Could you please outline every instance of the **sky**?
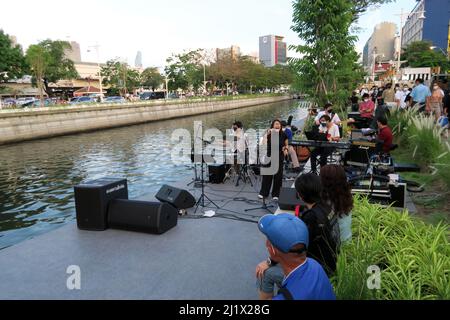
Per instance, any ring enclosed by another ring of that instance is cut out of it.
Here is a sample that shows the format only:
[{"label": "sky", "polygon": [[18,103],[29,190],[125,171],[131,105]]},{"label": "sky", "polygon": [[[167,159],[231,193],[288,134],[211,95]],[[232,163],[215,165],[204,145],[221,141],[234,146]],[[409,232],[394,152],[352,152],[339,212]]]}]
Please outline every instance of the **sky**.
[{"label": "sky", "polygon": [[[16,36],[20,44],[26,49],[29,45],[48,38],[55,40],[77,41],[81,47],[82,60],[88,62],[97,62],[97,56],[94,49],[88,52],[89,46],[100,45],[99,53],[101,62],[117,57],[133,66],[138,51],[142,52],[144,66],[164,67],[166,58],[175,53],[179,53],[186,49],[209,48],[225,48],[237,44],[245,55],[259,50],[259,36],[271,34],[284,36],[288,45],[300,43],[300,39],[290,28],[292,24],[292,0],[229,0],[225,1],[203,0],[82,0],[76,1],[58,0],[15,0],[2,2],[0,6],[0,28],[8,34]],[[385,5],[378,9],[369,11],[361,18],[359,40],[356,46],[358,51],[362,51],[376,24],[385,21],[400,23],[399,17],[395,16],[403,8],[409,12],[414,6],[417,0],[397,0],[395,4]],[[290,51],[289,56],[296,55]]]}]

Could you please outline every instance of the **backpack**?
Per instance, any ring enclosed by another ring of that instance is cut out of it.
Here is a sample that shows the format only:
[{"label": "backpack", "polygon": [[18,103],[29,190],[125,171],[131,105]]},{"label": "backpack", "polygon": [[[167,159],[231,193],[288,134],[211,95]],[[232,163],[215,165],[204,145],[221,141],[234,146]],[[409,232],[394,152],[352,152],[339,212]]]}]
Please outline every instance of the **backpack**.
[{"label": "backpack", "polygon": [[[301,215],[301,219],[306,223],[310,232],[310,241],[309,248],[314,247],[319,250],[313,253],[310,249],[309,252],[319,263],[321,263],[328,275],[332,274],[335,270],[336,266],[337,254],[340,243],[340,232],[338,218],[330,208],[322,204],[315,205],[315,207]],[[310,218],[312,214],[315,218]]]},{"label": "backpack", "polygon": [[330,234],[331,238],[335,244],[336,252],[337,253],[338,253],[341,245],[341,238],[339,222],[339,218],[337,214],[335,214],[333,210],[332,210],[328,216],[329,221],[330,225]]}]

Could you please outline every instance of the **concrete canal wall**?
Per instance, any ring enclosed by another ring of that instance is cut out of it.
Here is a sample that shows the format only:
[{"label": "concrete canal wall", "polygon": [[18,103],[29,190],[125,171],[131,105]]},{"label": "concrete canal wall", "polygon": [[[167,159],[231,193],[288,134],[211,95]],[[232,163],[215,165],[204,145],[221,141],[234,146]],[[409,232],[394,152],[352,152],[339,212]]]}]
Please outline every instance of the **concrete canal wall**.
[{"label": "concrete canal wall", "polygon": [[132,105],[85,106],[54,109],[49,108],[0,113],[0,145],[5,144],[77,133],[150,122],[160,120],[165,120],[184,117],[230,110],[278,102],[291,99],[290,96],[249,98],[223,101],[183,102],[168,102]]}]

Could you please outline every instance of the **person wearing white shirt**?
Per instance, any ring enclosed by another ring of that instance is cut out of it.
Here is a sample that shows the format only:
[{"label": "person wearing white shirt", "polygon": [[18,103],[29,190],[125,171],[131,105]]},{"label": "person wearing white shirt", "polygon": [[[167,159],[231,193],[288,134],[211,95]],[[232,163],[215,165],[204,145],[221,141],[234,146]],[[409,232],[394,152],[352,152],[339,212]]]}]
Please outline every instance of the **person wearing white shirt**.
[{"label": "person wearing white shirt", "polygon": [[403,109],[407,108],[406,107],[406,103],[405,98],[406,100],[406,92],[404,91],[399,87],[398,86],[395,96],[395,102],[397,103],[397,107]]},{"label": "person wearing white shirt", "polygon": [[332,120],[331,121],[338,126],[341,125],[341,120],[338,115],[337,113],[333,113],[333,106],[331,103],[327,103],[325,106],[323,111],[319,112],[315,119],[315,122],[319,127],[320,123],[320,118],[324,116],[324,115],[328,115]]},{"label": "person wearing white shirt", "polygon": [[[319,120],[320,125],[319,128],[319,133],[327,133],[327,140],[330,142],[340,142],[340,134],[339,127],[331,121],[331,117],[327,115],[323,115]],[[334,148],[326,148],[321,147],[315,148],[311,155],[311,172],[318,174],[317,173],[317,157],[320,156],[320,166],[323,167],[327,165],[328,161],[328,157],[334,152]]]}]

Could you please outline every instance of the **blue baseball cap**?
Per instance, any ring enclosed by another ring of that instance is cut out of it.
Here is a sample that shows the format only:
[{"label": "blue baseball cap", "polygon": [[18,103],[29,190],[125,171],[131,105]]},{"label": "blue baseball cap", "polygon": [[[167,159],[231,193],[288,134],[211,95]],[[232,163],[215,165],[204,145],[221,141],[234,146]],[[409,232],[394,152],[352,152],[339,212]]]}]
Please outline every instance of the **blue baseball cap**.
[{"label": "blue baseball cap", "polygon": [[258,226],[260,230],[276,248],[284,253],[289,253],[293,247],[300,244],[304,244],[308,249],[309,243],[309,233],[306,224],[298,218],[290,214],[284,213],[285,214],[273,215],[267,215],[260,219]]}]

